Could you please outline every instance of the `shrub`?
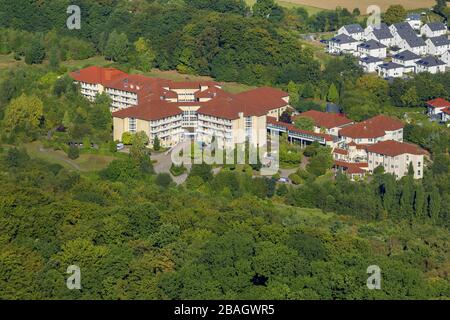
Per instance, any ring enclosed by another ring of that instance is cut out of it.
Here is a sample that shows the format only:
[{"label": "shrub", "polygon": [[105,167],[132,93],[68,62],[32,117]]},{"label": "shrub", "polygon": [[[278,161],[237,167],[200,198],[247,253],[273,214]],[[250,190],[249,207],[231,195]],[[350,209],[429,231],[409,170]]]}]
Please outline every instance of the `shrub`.
[{"label": "shrub", "polygon": [[67,154],[70,159],[74,160],[78,158],[79,156],[79,150],[76,146],[72,145],[71,145],[68,150]]},{"label": "shrub", "polygon": [[156,180],[155,181],[157,185],[162,187],[165,188],[169,187],[172,182],[173,182],[171,176],[167,173],[160,173],[156,176]]},{"label": "shrub", "polygon": [[172,165],[170,169],[171,174],[174,176],[179,176],[186,172],[187,170],[185,166],[183,164],[179,165],[179,166],[172,163]]}]

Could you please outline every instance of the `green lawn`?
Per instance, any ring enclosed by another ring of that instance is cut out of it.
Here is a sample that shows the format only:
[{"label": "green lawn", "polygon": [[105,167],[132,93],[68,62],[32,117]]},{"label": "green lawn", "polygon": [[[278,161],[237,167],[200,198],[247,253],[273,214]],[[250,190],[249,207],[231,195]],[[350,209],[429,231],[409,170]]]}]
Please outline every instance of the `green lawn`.
[{"label": "green lawn", "polygon": [[18,61],[14,59],[13,54],[10,54],[6,55],[0,55],[0,72],[10,69],[12,67],[19,66],[17,65],[23,64],[23,61]]},{"label": "green lawn", "polygon": [[[163,71],[156,69],[151,70],[153,71],[147,72],[141,72],[137,70],[131,70],[130,73],[140,73],[150,77],[156,77],[176,81],[211,81],[215,79],[207,76],[201,76],[186,74],[182,74],[174,70],[170,71]],[[220,83],[225,91],[235,94],[253,89],[255,87],[237,83],[233,82],[220,82]]]},{"label": "green lawn", "polygon": [[104,57],[100,56],[95,56],[90,58],[82,60],[70,60],[61,62],[61,65],[71,70],[74,70],[83,68],[87,66],[107,66],[111,64],[112,64],[112,62],[105,59]]},{"label": "green lawn", "polygon": [[[282,6],[288,8],[298,8],[300,7],[305,8],[309,15],[313,15],[321,11],[324,11],[324,9],[316,7],[304,5],[296,3],[293,3],[287,0],[287,1],[280,0],[276,0],[277,3]],[[256,0],[246,0],[244,1],[248,4],[246,5],[253,6],[256,2]]]},{"label": "green lawn", "polygon": [[66,153],[60,150],[45,149],[40,142],[33,142],[22,145],[31,157],[41,159],[53,163],[59,164],[68,169],[73,170],[78,170],[83,172],[96,171],[103,169],[111,162],[116,158],[111,156],[92,154],[80,154],[79,158],[75,160],[72,160],[67,157]]}]

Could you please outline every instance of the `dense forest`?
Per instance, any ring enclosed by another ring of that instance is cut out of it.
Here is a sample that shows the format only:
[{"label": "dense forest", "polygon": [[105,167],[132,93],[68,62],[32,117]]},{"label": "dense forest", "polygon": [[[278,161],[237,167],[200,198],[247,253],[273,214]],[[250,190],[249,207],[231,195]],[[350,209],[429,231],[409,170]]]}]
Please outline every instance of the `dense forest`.
[{"label": "dense forest", "polygon": [[[303,9],[286,9],[269,0],[260,1],[251,9],[240,0],[76,1],[56,0],[49,1],[0,0],[0,55],[11,55],[22,64],[0,70],[0,298],[118,299],[357,299],[450,298],[449,260],[450,196],[449,128],[429,122],[423,113],[426,100],[437,97],[450,98],[450,73],[436,75],[420,74],[411,79],[387,82],[373,75],[364,75],[351,56],[319,61],[311,49],[299,40],[300,33],[335,30],[343,24],[357,21],[360,12],[343,9],[323,11],[311,16]],[[397,182],[391,175],[378,172],[368,181],[351,182],[344,175],[335,177],[331,171],[332,160],[328,150],[313,144],[301,153],[283,142],[280,152],[281,162],[298,164],[302,156],[309,158],[309,166],[296,172],[293,187],[276,183],[277,177],[258,177],[252,167],[226,166],[216,175],[209,165],[193,166],[186,182],[177,187],[168,174],[155,174],[144,145],[135,139],[129,156],[117,153],[112,139],[108,97],[100,96],[93,104],[83,99],[67,74],[71,69],[62,63],[71,60],[82,60],[99,55],[107,58],[112,66],[128,71],[145,72],[153,68],[211,76],[220,81],[233,81],[250,85],[275,85],[289,92],[292,104],[298,111],[323,110],[326,101],[340,104],[348,116],[357,121],[382,113],[400,118],[406,123],[405,139],[426,149],[432,154],[423,181],[414,181],[410,175]],[[39,159],[26,148],[36,140],[46,148],[63,149],[71,160],[93,150],[68,148],[68,142],[82,142],[115,159],[99,171],[82,172]],[[81,266],[83,290],[68,291],[65,284],[67,266],[73,264]],[[368,290],[366,268],[371,265],[380,265],[383,275],[383,290]],[[77,4],[82,8],[81,30],[67,30],[68,4]]]},{"label": "dense forest", "polygon": [[[285,206],[283,199],[263,183],[255,182],[249,175],[222,173],[213,177],[210,171],[200,168],[193,170],[186,186],[176,186],[140,168],[133,159],[127,159],[120,167],[129,174],[112,177],[105,173],[88,177],[69,171],[59,166],[32,159],[22,150],[8,147],[1,153],[0,200],[0,297],[4,299],[39,299],[48,298],[71,299],[365,299],[421,299],[450,297],[450,287],[448,279],[449,249],[449,230],[418,221],[383,219],[374,221],[308,209]],[[82,290],[68,290],[65,285],[67,267],[74,264],[80,266],[82,274]],[[382,290],[368,290],[366,286],[366,268],[371,265],[379,265],[382,271]],[[363,204],[368,198],[361,196]]]}]

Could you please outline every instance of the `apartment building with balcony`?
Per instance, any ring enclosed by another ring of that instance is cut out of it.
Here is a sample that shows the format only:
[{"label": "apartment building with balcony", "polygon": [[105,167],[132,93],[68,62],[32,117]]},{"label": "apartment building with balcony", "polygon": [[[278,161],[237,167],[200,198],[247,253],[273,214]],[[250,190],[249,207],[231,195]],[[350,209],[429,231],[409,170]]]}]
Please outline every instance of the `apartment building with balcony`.
[{"label": "apartment building with balcony", "polygon": [[423,178],[424,166],[424,157],[428,155],[427,152],[415,145],[392,140],[388,140],[367,147],[368,161],[368,170],[371,174],[378,167],[383,167],[385,173],[389,173],[395,175],[396,178],[399,179],[407,175],[409,167],[412,164],[415,179],[419,179]]},{"label": "apartment building with balcony", "polygon": [[[266,121],[267,116],[277,119],[289,108],[289,95],[281,90],[265,87],[255,89],[237,94],[231,94],[222,90],[219,84],[211,81],[197,82],[178,82],[139,75],[129,75],[117,70],[93,67],[70,73],[74,81],[83,84],[81,93],[92,102],[96,95],[104,92],[112,99],[111,106],[114,128],[113,132],[114,140],[120,141],[124,132],[136,133],[142,131],[146,133],[152,143],[157,136],[164,147],[171,147],[187,138],[194,137],[201,141],[210,142],[214,136],[219,143],[228,144],[243,143],[247,141],[254,145],[265,145],[267,128]],[[92,86],[92,91],[86,92],[87,85]]]}]

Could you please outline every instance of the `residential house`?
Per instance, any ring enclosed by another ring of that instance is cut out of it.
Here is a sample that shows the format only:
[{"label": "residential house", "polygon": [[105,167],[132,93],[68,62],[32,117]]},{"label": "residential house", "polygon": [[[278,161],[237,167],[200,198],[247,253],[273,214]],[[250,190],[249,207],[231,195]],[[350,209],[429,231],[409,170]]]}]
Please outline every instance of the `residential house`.
[{"label": "residential house", "polygon": [[400,46],[400,44],[403,39],[403,38],[402,34],[406,34],[407,33],[412,34],[416,34],[416,33],[409,23],[405,22],[400,22],[402,23],[396,23],[389,26],[389,30],[390,30],[394,38],[393,41],[393,45],[396,46]]},{"label": "residential house", "polygon": [[415,72],[416,65],[415,63],[422,58],[418,55],[408,50],[406,50],[396,54],[392,57],[392,62],[401,65],[405,67],[404,72]]},{"label": "residential house", "polygon": [[332,54],[350,53],[353,54],[358,51],[357,50],[357,46],[361,42],[345,34],[340,34],[330,39],[328,43],[328,52]]},{"label": "residential house", "polygon": [[430,118],[435,119],[439,121],[445,122],[449,120],[446,120],[447,116],[445,112],[449,110],[450,108],[450,102],[445,99],[441,98],[437,98],[426,102],[427,104],[427,112]]},{"label": "residential house", "polygon": [[338,30],[338,35],[344,34],[357,40],[360,41],[364,39],[364,29],[358,24],[349,24],[351,25],[346,25],[342,27]]},{"label": "residential house", "polygon": [[441,73],[446,71],[446,63],[437,58],[433,56],[429,56],[422,58],[416,62],[416,73],[427,72],[431,73],[432,74]]},{"label": "residential house", "polygon": [[384,61],[382,58],[378,58],[370,56],[368,56],[361,58],[359,61],[359,65],[363,68],[364,72],[368,73],[377,72],[377,67],[385,62]]},{"label": "residential house", "polygon": [[372,26],[368,26],[366,29],[365,36],[366,40],[374,40],[379,42],[388,47],[390,47],[394,45],[394,37],[391,32],[389,28],[386,24],[382,23],[378,28]]},{"label": "residential house", "polygon": [[447,27],[444,23],[438,22],[434,22],[426,24],[425,25],[421,27],[421,35],[423,35],[427,37],[427,38],[431,38],[446,35],[447,33]]},{"label": "residential house", "polygon": [[450,50],[450,41],[447,36],[437,36],[439,37],[428,38],[426,41],[428,54],[436,56],[441,56]]},{"label": "residential house", "polygon": [[360,43],[357,47],[358,55],[362,57],[370,56],[378,58],[385,58],[387,55],[387,46],[375,40],[369,40],[366,42]]},{"label": "residential house", "polygon": [[389,62],[381,64],[377,67],[378,75],[386,79],[389,78],[398,78],[403,77],[405,71],[405,67],[402,65],[392,62]]},{"label": "residential house", "polygon": [[427,50],[428,48],[426,42],[419,36],[415,33],[412,33],[408,31],[403,30],[401,31],[400,31],[399,35],[402,39],[399,44],[399,47],[403,49],[404,50],[408,50],[418,55],[423,55],[427,54]]},{"label": "residential house", "polygon": [[419,179],[423,178],[424,166],[424,157],[428,153],[416,145],[392,140],[388,140],[367,147],[368,161],[368,169],[372,174],[376,168],[380,166],[384,168],[384,172],[392,174],[398,179],[399,179],[408,174],[410,164],[412,164],[415,179]]},{"label": "residential house", "polygon": [[450,68],[450,50],[446,52],[441,56],[441,60],[446,63],[446,67]]},{"label": "residential house", "polygon": [[405,21],[405,22],[409,23],[411,27],[415,30],[420,31],[421,28],[423,24],[422,22],[422,18],[420,13],[411,13],[410,15],[409,13]]}]

